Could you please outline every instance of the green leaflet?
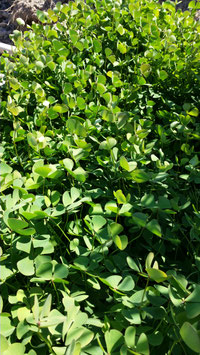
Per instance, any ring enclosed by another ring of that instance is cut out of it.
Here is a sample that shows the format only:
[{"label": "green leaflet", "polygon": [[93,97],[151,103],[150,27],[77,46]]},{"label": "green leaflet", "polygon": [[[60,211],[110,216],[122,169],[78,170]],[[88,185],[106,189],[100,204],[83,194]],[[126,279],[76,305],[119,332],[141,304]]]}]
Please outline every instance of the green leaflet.
[{"label": "green leaflet", "polygon": [[189,348],[193,350],[193,351],[197,353],[199,352],[200,342],[200,338],[196,330],[190,323],[186,322],[182,325],[182,326],[180,330],[180,334],[183,340]]}]

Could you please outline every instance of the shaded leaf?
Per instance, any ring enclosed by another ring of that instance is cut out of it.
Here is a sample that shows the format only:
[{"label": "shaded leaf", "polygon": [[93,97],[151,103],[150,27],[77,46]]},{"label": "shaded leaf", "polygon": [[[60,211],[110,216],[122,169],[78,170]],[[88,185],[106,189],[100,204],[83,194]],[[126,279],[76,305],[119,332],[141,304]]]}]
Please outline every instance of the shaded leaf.
[{"label": "shaded leaf", "polygon": [[160,237],[162,236],[161,229],[161,228],[157,220],[153,219],[148,223],[147,222],[146,228],[151,232],[156,235]]},{"label": "shaded leaf", "polygon": [[180,333],[181,337],[187,346],[192,350],[197,353],[199,353],[200,345],[200,337],[197,332],[195,328],[188,322],[185,322],[182,326],[180,330]]}]

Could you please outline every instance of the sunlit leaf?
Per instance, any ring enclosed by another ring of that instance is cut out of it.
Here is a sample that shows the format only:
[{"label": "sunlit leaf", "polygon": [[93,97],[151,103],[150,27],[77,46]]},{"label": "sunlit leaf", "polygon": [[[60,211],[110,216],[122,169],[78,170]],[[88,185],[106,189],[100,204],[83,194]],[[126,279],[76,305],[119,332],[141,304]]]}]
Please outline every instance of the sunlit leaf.
[{"label": "sunlit leaf", "polygon": [[160,237],[162,236],[161,228],[157,220],[153,219],[148,223],[147,222],[146,228],[151,232],[156,235]]},{"label": "sunlit leaf", "polygon": [[110,353],[117,349],[121,344],[122,346],[123,340],[123,336],[120,331],[113,329],[109,330],[111,331],[106,331],[105,336],[105,340],[107,348],[108,353]]},{"label": "sunlit leaf", "polygon": [[125,204],[126,202],[126,198],[121,190],[118,190],[113,192],[115,197],[116,197],[118,204]]},{"label": "sunlit leaf", "polygon": [[148,274],[151,279],[157,282],[161,282],[166,280],[168,276],[167,275],[167,274],[160,270],[152,268],[147,268],[146,270]]},{"label": "sunlit leaf", "polygon": [[128,239],[126,235],[120,235],[122,236],[116,235],[114,236],[113,237],[114,243],[115,243],[117,247],[121,250],[123,250],[127,247],[128,243]]},{"label": "sunlit leaf", "polygon": [[26,257],[22,259],[17,262],[17,266],[20,273],[26,276],[30,276],[34,274],[35,272],[33,260],[32,260],[28,257]]},{"label": "sunlit leaf", "polygon": [[135,327],[131,326],[130,326],[126,329],[125,334],[125,341],[128,347],[133,348],[135,347],[135,339],[136,331]]},{"label": "sunlit leaf", "polygon": [[100,40],[96,39],[93,40],[94,51],[98,53],[101,52],[102,48],[102,44],[101,44]]},{"label": "sunlit leaf", "polygon": [[147,63],[143,63],[145,64],[142,64],[140,69],[142,74],[146,77],[148,77],[151,71],[151,66]]},{"label": "sunlit leaf", "polygon": [[124,54],[128,51],[127,50],[126,44],[119,41],[117,44],[117,49],[123,54]]},{"label": "sunlit leaf", "polygon": [[149,350],[149,346],[148,341],[146,334],[142,333],[139,337],[137,344],[137,347],[136,348],[138,352],[145,355],[149,355],[150,354]]},{"label": "sunlit leaf", "polygon": [[108,229],[112,237],[113,237],[121,233],[123,230],[124,229],[122,225],[118,223],[115,222],[111,223],[108,227]]}]

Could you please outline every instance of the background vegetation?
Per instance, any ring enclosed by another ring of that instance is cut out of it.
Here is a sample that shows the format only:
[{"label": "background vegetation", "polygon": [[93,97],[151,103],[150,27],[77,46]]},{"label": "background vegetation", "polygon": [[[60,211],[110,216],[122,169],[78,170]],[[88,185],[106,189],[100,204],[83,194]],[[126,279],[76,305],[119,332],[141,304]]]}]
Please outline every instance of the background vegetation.
[{"label": "background vegetation", "polygon": [[193,14],[199,7],[193,0],[189,5],[191,12],[175,11],[175,4],[167,1],[160,5],[155,1],[136,0],[76,1],[64,5],[58,4],[46,13],[38,12],[40,22],[24,33],[14,30],[13,39],[18,50],[12,57],[4,54],[1,59],[1,128],[2,136],[1,151],[1,350],[3,355],[16,354],[101,355],[152,354],[199,354],[200,344],[200,195],[199,191],[200,177],[199,149],[200,133],[199,110],[200,88],[200,24],[194,20]]}]

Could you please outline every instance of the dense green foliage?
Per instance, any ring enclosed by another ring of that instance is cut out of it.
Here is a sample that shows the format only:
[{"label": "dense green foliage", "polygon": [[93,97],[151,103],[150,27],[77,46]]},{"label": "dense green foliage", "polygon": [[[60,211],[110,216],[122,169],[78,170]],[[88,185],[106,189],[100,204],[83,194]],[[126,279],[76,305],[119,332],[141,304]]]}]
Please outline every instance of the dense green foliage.
[{"label": "dense green foliage", "polygon": [[38,14],[40,21],[24,33],[14,31],[13,38],[18,51],[11,57],[5,54],[1,57],[1,131],[2,135],[1,154],[1,327],[1,355],[46,354],[70,355],[187,354],[199,353],[200,344],[200,162],[198,158],[200,146],[199,100],[200,96],[200,24],[194,21],[195,1],[190,2],[191,12],[176,12],[174,3],[166,2],[161,5],[151,0],[100,0],[83,2],[78,0],[65,5],[57,4],[54,10]]}]

